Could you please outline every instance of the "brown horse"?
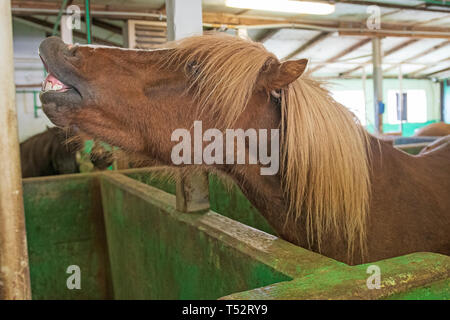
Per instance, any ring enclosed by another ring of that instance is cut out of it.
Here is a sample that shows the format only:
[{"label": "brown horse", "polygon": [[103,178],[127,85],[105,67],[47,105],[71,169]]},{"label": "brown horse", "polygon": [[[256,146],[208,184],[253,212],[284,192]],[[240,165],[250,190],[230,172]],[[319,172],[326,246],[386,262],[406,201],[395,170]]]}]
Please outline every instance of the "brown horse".
[{"label": "brown horse", "polygon": [[443,122],[436,122],[438,123],[433,123],[419,129],[414,133],[414,136],[443,136],[450,135],[450,124],[447,124]]},{"label": "brown horse", "polygon": [[64,174],[79,173],[79,167],[75,157],[76,149],[73,144],[65,144],[66,138],[65,132],[61,129],[55,127],[51,128],[47,128],[47,130],[31,137],[20,144],[22,178]]},{"label": "brown horse", "polygon": [[40,56],[58,86],[41,93],[44,111],[54,123],[76,129],[134,153],[172,166],[171,151],[176,142],[171,141],[171,134],[178,128],[192,129],[195,120],[201,120],[205,131],[210,128],[281,129],[280,150],[280,172],[275,175],[260,175],[263,164],[222,164],[202,165],[205,170],[218,170],[232,177],[252,203],[265,217],[282,238],[330,257],[351,264],[374,261],[418,251],[429,251],[450,255],[450,147],[445,147],[422,156],[412,156],[397,150],[389,143],[381,141],[367,134],[346,108],[334,101],[320,84],[303,76],[307,63],[304,59],[281,63],[261,45],[231,36],[210,34],[186,39],[164,49],[151,51],[82,46],[67,47],[59,38],[47,38],[40,46]]}]

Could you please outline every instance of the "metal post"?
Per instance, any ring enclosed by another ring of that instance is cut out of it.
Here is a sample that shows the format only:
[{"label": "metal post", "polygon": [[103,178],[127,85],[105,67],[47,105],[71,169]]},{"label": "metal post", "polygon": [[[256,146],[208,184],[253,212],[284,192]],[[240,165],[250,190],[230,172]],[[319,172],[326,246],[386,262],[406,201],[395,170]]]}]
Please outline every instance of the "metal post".
[{"label": "metal post", "polygon": [[399,93],[400,111],[400,132],[402,136],[403,134],[403,117],[404,109],[403,90],[403,79],[402,66],[403,65],[399,64],[399,73],[398,77],[399,85]]},{"label": "metal post", "polygon": [[366,84],[367,80],[366,67],[364,66],[362,66],[362,88],[364,99],[364,115],[366,126],[367,124],[367,93]]},{"label": "metal post", "polygon": [[[167,22],[167,32],[169,41],[178,40],[185,37],[202,34],[203,29],[202,22],[202,4],[201,0],[166,0]],[[176,204],[177,210],[185,212],[195,212],[204,211],[209,209],[209,187],[208,174],[205,172],[196,174],[184,176],[180,176],[176,190]]]},{"label": "metal post", "polygon": [[18,134],[16,109],[15,104],[14,70],[13,57],[12,32],[11,1],[0,1],[0,68],[1,72],[0,83],[0,202],[0,299],[31,299],[28,259],[23,201]]},{"label": "metal post", "polygon": [[374,115],[375,133],[380,135],[383,131],[382,126],[382,113],[385,111],[380,108],[383,101],[383,92],[382,83],[383,79],[382,70],[382,61],[381,40],[379,37],[375,37],[372,39],[373,71],[373,75],[374,97],[374,109],[375,113]]}]

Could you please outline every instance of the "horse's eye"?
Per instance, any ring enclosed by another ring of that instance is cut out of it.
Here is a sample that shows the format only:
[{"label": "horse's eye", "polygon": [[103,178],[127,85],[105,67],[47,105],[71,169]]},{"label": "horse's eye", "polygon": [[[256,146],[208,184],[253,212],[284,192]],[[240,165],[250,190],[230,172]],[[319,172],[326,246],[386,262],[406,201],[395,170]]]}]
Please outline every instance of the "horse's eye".
[{"label": "horse's eye", "polygon": [[186,71],[189,77],[190,76],[196,76],[199,72],[199,67],[196,61],[192,61],[188,63],[186,67]]}]

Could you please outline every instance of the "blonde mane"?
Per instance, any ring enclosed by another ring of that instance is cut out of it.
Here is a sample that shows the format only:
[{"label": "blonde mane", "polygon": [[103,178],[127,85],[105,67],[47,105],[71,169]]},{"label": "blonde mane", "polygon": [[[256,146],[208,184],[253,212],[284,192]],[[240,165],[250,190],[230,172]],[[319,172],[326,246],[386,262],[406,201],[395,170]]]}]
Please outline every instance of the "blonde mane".
[{"label": "blonde mane", "polygon": [[[362,255],[365,249],[366,221],[369,199],[368,134],[347,109],[335,101],[319,83],[305,77],[301,77],[282,90],[281,120],[281,174],[282,186],[287,202],[288,213],[285,227],[292,218],[296,223],[300,217],[306,222],[307,238],[310,245],[316,244],[319,251],[325,235],[334,235],[347,242],[349,256],[353,256],[354,248],[358,244]],[[175,43],[166,64],[185,68],[192,78],[191,87],[202,111],[212,112],[220,125],[231,127],[245,109],[254,92],[258,77],[267,63],[278,59],[258,43],[223,34],[208,34],[189,38]]]},{"label": "blonde mane", "polygon": [[366,221],[370,192],[370,181],[368,151],[369,145],[367,132],[357,122],[353,114],[333,99],[327,90],[314,80],[304,78],[300,78],[283,90],[282,107],[282,137],[281,141],[282,155],[282,178],[284,190],[289,200],[289,214],[294,215],[296,221],[301,216],[305,217],[308,241],[317,243],[319,250],[325,234],[334,233],[338,239],[344,239],[347,243],[349,257],[353,257],[355,244],[359,244],[361,256],[365,251]]}]

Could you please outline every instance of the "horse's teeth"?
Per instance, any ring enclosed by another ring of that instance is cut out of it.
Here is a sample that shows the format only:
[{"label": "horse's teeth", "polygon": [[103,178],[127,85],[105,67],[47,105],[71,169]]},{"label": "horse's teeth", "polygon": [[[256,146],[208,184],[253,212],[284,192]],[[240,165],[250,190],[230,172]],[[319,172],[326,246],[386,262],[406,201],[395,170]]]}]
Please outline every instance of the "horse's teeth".
[{"label": "horse's teeth", "polygon": [[49,82],[47,82],[45,86],[45,91],[53,90],[52,89],[52,84]]},{"label": "horse's teeth", "polygon": [[62,85],[57,84],[53,86],[53,90],[56,90],[57,91],[62,89],[63,88]]}]

